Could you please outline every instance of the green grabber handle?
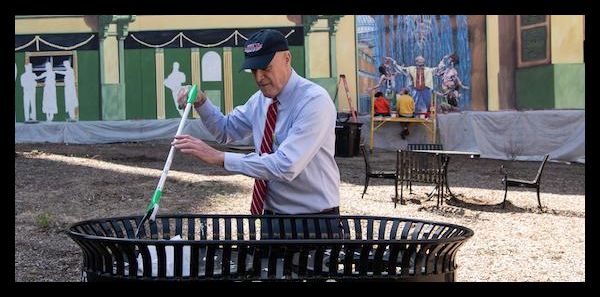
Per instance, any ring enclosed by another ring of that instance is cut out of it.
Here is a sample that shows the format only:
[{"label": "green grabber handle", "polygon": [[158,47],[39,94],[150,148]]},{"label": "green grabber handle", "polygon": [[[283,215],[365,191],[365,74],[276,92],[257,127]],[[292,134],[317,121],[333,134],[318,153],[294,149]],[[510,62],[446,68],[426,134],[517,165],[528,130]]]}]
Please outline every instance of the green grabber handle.
[{"label": "green grabber handle", "polygon": [[[171,146],[162,174],[157,187],[151,200],[146,210],[148,215],[152,210],[151,220],[154,221],[156,214],[158,210],[158,204],[160,200],[162,194],[162,190],[171,165],[175,150],[174,146]],[[186,106],[181,120],[177,131],[175,136],[180,135],[182,131],[189,113],[193,104],[196,100],[198,91],[196,85],[193,85],[188,93],[188,97]]]}]

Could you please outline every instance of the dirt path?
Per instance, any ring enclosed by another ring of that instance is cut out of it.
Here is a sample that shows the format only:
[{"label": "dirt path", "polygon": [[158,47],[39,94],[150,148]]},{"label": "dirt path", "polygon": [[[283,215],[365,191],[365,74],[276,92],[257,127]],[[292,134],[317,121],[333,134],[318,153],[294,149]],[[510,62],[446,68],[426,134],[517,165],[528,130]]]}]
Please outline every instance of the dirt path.
[{"label": "dirt path", "polygon": [[[438,209],[434,200],[424,201],[430,186],[413,186],[415,193],[409,196],[409,203],[394,209],[391,199],[394,189],[392,181],[372,180],[364,199],[360,199],[364,186],[364,163],[362,157],[337,158],[341,174],[341,214],[356,214],[408,217],[453,223],[474,229],[475,235],[457,253],[458,270],[456,281],[585,281],[585,166],[578,164],[548,163],[542,179],[542,203],[545,207],[544,212],[538,211],[535,191],[513,189],[509,192],[507,209],[499,207],[504,194],[498,167],[502,164],[526,178],[534,177],[538,162],[512,162],[484,159],[453,158],[449,168],[449,183],[458,198]],[[73,222],[89,219],[142,214],[156,186],[168,151],[168,140],[155,142],[94,145],[20,144],[15,146],[15,281],[79,281],[81,260],[80,248],[62,232]],[[188,157],[176,155],[166,183],[160,213],[200,213],[247,214],[250,203],[253,179],[242,175],[230,173],[221,168],[208,166]],[[377,152],[373,158],[375,167],[392,169],[395,158],[394,152]]]}]

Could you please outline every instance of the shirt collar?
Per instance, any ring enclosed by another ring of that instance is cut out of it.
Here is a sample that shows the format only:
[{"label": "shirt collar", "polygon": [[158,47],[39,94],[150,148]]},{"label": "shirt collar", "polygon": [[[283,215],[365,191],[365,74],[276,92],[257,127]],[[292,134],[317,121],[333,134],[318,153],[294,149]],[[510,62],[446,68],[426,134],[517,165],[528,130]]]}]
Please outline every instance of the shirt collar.
[{"label": "shirt collar", "polygon": [[288,81],[282,90],[277,96],[277,98],[280,103],[281,104],[288,105],[288,101],[289,103],[291,99],[291,96],[299,79],[299,75],[296,73],[294,69],[292,69],[291,75]]}]

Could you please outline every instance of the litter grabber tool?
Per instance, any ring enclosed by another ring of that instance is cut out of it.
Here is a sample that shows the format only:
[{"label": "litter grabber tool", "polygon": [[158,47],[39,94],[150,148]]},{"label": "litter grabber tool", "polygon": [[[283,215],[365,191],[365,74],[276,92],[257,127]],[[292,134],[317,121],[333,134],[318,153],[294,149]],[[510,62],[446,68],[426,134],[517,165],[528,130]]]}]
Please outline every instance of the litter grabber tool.
[{"label": "litter grabber tool", "polygon": [[[146,221],[146,220],[150,219],[150,221],[154,222],[159,208],[159,203],[162,193],[163,187],[169,171],[175,151],[175,147],[171,146],[168,156],[166,161],[158,184],[151,200],[146,210],[146,213],[140,221],[137,228],[135,235],[136,238],[139,238],[140,232],[143,228],[142,227]],[[194,102],[196,101],[197,93],[197,86],[193,85],[190,90],[188,94],[187,101],[183,115],[181,119],[175,136],[179,136],[181,133],[185,124],[186,120]]]}]

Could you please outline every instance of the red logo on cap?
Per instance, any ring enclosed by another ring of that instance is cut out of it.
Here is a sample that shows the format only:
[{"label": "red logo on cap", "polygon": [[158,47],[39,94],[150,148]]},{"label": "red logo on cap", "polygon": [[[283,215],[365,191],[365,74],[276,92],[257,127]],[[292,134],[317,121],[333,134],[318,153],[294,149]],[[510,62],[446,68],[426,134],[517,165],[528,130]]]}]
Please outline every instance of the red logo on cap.
[{"label": "red logo on cap", "polygon": [[250,53],[258,51],[262,48],[262,44],[260,43],[251,43],[253,44],[249,44],[244,48],[245,53]]}]

